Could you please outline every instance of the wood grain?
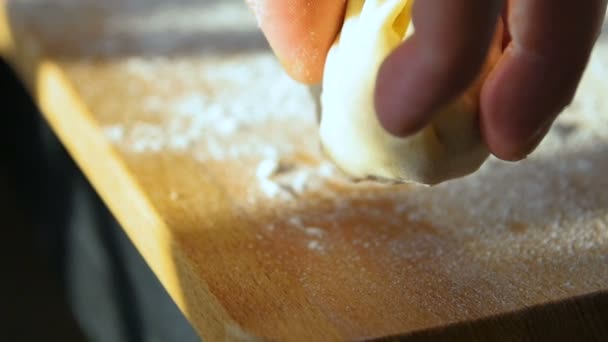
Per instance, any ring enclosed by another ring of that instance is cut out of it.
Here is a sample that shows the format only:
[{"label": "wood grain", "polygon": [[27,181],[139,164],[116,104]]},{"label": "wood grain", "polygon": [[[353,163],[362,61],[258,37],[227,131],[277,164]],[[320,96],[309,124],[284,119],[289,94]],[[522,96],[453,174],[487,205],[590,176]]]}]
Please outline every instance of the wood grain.
[{"label": "wood grain", "polygon": [[[551,340],[556,336],[584,336],[601,340],[606,337],[606,293],[608,289],[608,157],[608,102],[602,97],[608,89],[608,42],[602,37],[576,100],[556,125],[538,152],[522,163],[510,164],[493,160],[476,175],[432,188],[410,186],[388,187],[367,183],[351,184],[324,163],[319,152],[313,105],[306,89],[287,78],[269,52],[253,18],[239,1],[161,0],[43,0],[3,1],[0,7],[0,48],[27,83],[45,116],[182,311],[206,340],[359,340],[397,337],[413,340],[435,338],[473,340]],[[280,167],[260,176],[266,164],[278,161]]]}]

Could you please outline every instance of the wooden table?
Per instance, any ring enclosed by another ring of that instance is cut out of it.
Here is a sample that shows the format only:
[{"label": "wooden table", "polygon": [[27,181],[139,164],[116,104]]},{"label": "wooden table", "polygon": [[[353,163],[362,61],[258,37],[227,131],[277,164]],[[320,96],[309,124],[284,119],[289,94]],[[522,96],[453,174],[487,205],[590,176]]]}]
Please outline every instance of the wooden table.
[{"label": "wooden table", "polygon": [[0,51],[20,73],[52,126],[166,288],[199,333],[208,340],[357,340],[399,336],[405,339],[524,340],[570,338],[608,340],[608,106],[608,38],[602,36],[578,96],[537,153],[522,163],[510,164],[492,160],[476,175],[431,188],[410,186],[388,187],[366,183],[350,184],[320,157],[312,102],[305,88],[291,81],[278,66],[256,28],[255,21],[240,1],[198,0],[4,0],[0,2]]}]

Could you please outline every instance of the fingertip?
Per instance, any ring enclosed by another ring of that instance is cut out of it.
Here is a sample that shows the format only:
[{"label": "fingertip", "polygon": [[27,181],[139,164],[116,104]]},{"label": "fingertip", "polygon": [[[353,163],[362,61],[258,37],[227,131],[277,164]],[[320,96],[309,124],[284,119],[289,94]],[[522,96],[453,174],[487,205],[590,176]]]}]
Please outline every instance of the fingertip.
[{"label": "fingertip", "polygon": [[416,32],[389,55],[379,70],[375,92],[375,104],[379,121],[388,132],[397,136],[406,136],[416,132],[428,124],[438,110],[466,93],[473,84],[482,69],[493,37],[500,8],[499,1],[484,1],[447,2],[440,0],[429,0],[414,3],[413,20],[416,26]]},{"label": "fingertip", "polygon": [[524,159],[535,150],[549,130],[554,120],[564,107],[559,104],[560,100],[548,95],[551,91],[547,92],[543,84],[547,75],[544,71],[543,61],[536,58],[515,53],[509,47],[495,68],[488,77],[482,89],[480,101],[481,114],[480,121],[482,133],[487,145],[494,156],[505,161],[518,161]]},{"label": "fingertip", "polygon": [[439,100],[423,96],[433,90],[428,90],[429,84],[425,80],[424,72],[420,73],[420,68],[416,66],[417,58],[415,38],[411,38],[385,60],[379,70],[374,92],[375,106],[379,122],[388,133],[400,137],[408,136],[422,129],[430,120],[430,115],[425,115],[431,112],[435,101]]},{"label": "fingertip", "polygon": [[487,145],[491,152],[495,157],[504,161],[513,162],[517,162],[526,158],[536,150],[550,130],[553,121],[551,121],[542,126],[535,132],[525,139],[513,139],[505,138],[501,131],[497,130],[492,127],[482,129],[483,135]]},{"label": "fingertip", "polygon": [[512,1],[509,12],[509,21],[512,40],[502,56],[500,61],[484,85],[481,96],[481,119],[482,131],[487,144],[494,155],[505,160],[521,160],[535,149],[549,130],[555,119],[573,99],[588,61],[595,37],[600,26],[597,22],[599,16],[603,16],[606,6],[606,1],[589,1],[582,3],[562,1],[541,0],[543,1]]},{"label": "fingertip", "polygon": [[322,81],[326,56],[340,29],[345,5],[345,1],[307,0],[294,0],[290,1],[278,0],[267,0],[263,1],[249,1],[249,5],[258,13],[258,22],[268,41],[273,51],[289,76],[299,82],[307,84],[315,84]]},{"label": "fingertip", "polygon": [[[324,67],[324,63],[325,59],[322,61],[311,59],[305,55],[295,56],[292,55],[284,56],[279,55],[279,52],[274,52],[286,73],[293,79],[298,82],[307,85],[312,85],[320,83],[323,79]],[[307,47],[307,49],[314,51],[317,47]]]},{"label": "fingertip", "polygon": [[303,28],[295,27],[290,27],[290,31],[286,31],[281,24],[274,24],[268,23],[262,27],[270,46],[282,67],[289,76],[300,83],[309,84],[315,84],[320,82],[323,78],[324,66],[327,54],[331,43],[328,38],[323,41]]},{"label": "fingertip", "polygon": [[444,106],[466,94],[474,84],[484,63],[484,50],[477,51],[455,52],[446,48],[439,51],[432,45],[415,35],[399,47],[386,58],[379,71],[375,91],[375,105],[379,120],[383,127],[390,133],[397,136],[406,136],[415,133],[426,126],[433,118],[434,114]]}]

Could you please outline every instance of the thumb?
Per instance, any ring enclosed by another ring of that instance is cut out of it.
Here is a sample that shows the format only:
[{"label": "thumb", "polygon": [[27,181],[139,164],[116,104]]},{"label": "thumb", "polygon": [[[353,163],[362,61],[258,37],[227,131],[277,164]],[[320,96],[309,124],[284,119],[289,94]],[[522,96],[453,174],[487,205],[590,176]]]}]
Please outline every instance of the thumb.
[{"label": "thumb", "polygon": [[255,14],[259,24],[275,54],[289,75],[299,82],[310,84],[318,83],[322,80],[324,64],[327,54],[341,27],[346,2],[342,0],[245,0]]}]

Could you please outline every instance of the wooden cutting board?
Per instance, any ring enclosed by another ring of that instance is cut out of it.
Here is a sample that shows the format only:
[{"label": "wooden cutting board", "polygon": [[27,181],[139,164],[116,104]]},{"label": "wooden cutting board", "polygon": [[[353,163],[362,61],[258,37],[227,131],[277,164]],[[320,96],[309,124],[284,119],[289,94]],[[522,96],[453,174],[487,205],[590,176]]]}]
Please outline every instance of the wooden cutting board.
[{"label": "wooden cutting board", "polygon": [[368,183],[351,184],[320,156],[312,102],[306,88],[295,83],[282,72],[241,1],[193,0],[4,0],[0,2],[0,50],[18,70],[54,129],[183,312],[206,340],[359,340],[398,336],[408,339],[518,340],[568,338],[608,340],[608,176],[608,37],[602,36],[576,100],[553,129],[537,153],[516,165],[492,160],[478,174],[431,188],[412,186],[387,187]]}]

